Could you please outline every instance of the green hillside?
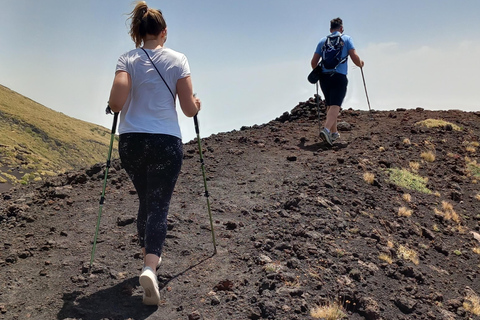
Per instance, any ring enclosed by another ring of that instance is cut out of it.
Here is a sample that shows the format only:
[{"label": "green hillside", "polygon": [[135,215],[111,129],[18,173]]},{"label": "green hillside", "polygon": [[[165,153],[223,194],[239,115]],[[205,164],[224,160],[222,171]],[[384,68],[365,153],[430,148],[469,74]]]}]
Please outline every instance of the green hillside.
[{"label": "green hillside", "polygon": [[[30,180],[41,180],[42,176],[55,174],[68,170],[86,167],[96,163],[106,161],[110,139],[110,130],[101,126],[76,119],[50,109],[5,87],[0,85],[0,183],[26,183]],[[114,156],[117,155],[117,143],[114,143]]]}]

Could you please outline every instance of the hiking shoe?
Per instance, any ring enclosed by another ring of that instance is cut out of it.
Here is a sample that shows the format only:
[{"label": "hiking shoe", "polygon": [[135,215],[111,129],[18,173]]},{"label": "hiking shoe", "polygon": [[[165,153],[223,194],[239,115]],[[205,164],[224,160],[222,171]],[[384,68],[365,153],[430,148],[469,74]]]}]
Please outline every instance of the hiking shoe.
[{"label": "hiking shoe", "polygon": [[160,301],[160,296],[158,284],[157,277],[150,267],[145,267],[142,272],[139,278],[140,285],[144,288],[143,300],[143,304],[148,305],[158,305]]},{"label": "hiking shoe", "polygon": [[325,142],[331,146],[333,146],[333,142],[331,136],[331,135],[327,130],[325,127],[320,133],[320,138]]},{"label": "hiking shoe", "polygon": [[160,266],[162,261],[162,257],[160,255],[156,268],[158,269]]},{"label": "hiking shoe", "polygon": [[335,132],[331,134],[331,138],[332,142],[333,142],[339,138],[340,136],[339,132]]}]

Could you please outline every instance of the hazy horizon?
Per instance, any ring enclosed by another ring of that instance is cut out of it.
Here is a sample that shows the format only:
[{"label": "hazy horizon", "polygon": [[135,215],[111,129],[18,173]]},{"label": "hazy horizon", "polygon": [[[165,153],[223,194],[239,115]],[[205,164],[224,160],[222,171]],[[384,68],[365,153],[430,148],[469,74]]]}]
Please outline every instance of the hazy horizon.
[{"label": "hazy horizon", "polygon": [[[287,0],[255,2],[250,0],[228,3],[217,0],[207,0],[200,3],[192,0],[169,1],[147,1],[148,5],[162,10],[168,25],[168,39],[166,46],[186,54],[191,67],[194,89],[203,102],[203,108],[199,115],[201,136],[269,122],[315,94],[315,87],[305,79],[310,71],[310,61],[318,41],[328,33],[329,21],[339,15],[344,21],[345,33],[352,36],[358,53],[365,62],[364,73],[372,110],[409,109],[419,107],[432,110],[457,109],[467,111],[480,111],[479,75],[480,63],[475,57],[480,51],[480,23],[476,17],[480,9],[480,2],[473,0],[458,2],[431,0],[388,3],[379,0],[343,1],[341,7],[333,6],[327,1],[306,0],[293,3]],[[127,13],[133,9],[132,1],[84,1],[76,0],[65,2],[54,0],[34,1],[3,2],[4,19],[0,20],[0,40],[1,46],[0,84],[54,110],[75,118],[111,128],[112,117],[104,114],[118,56],[135,47],[128,34]],[[360,69],[349,64],[349,87],[343,107],[361,110],[368,110]],[[184,141],[190,141],[195,135],[192,119],[187,118],[178,110]]]}]

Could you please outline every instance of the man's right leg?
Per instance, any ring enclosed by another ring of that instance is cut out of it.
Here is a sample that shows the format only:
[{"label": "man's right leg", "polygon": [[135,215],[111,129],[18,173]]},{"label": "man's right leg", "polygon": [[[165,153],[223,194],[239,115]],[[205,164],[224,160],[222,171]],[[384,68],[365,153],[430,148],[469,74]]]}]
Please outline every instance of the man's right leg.
[{"label": "man's right leg", "polygon": [[328,129],[331,133],[339,131],[337,129],[337,120],[340,110],[340,106],[336,105],[332,105],[332,106],[327,107],[327,112],[325,125],[324,127]]}]

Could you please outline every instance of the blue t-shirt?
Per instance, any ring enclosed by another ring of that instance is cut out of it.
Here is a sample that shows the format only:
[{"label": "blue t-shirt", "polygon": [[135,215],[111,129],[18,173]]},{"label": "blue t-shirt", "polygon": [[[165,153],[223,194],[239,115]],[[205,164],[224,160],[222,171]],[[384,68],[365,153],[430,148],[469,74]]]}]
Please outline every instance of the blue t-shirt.
[{"label": "blue t-shirt", "polygon": [[[352,38],[348,35],[342,34],[341,37],[345,44],[342,50],[341,57],[343,58],[348,56],[348,54],[349,50],[354,49],[355,49]],[[320,41],[316,48],[315,53],[319,54],[321,57],[323,53],[322,49],[324,44],[325,44],[327,37],[323,37]],[[341,64],[337,67],[336,72],[346,75],[347,75],[348,71],[348,69],[347,62]],[[322,67],[322,71],[325,72],[333,71],[333,69],[327,69]],[[341,34],[339,33],[341,32],[337,31],[331,34],[332,35]]]}]

